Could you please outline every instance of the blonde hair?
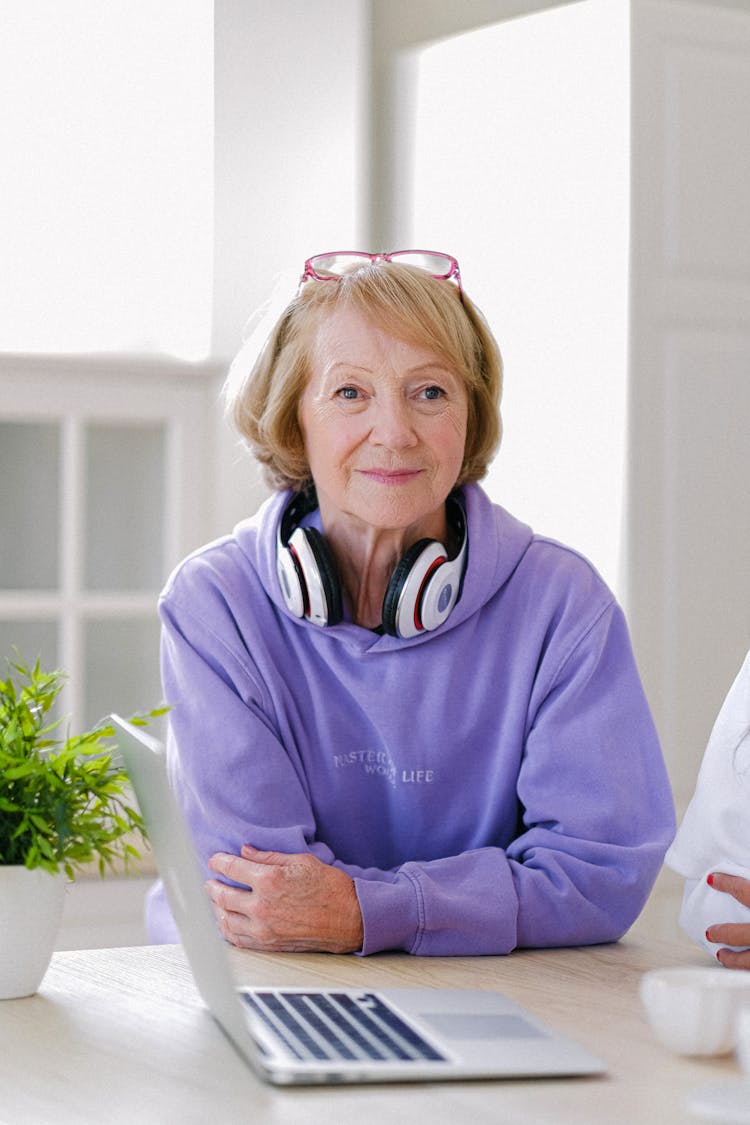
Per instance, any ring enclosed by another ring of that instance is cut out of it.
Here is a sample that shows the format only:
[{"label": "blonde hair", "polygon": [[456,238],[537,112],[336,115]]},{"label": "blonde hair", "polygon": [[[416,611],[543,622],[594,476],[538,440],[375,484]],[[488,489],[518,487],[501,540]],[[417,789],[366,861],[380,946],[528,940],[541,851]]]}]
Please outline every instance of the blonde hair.
[{"label": "blonde hair", "polygon": [[318,326],[337,308],[347,306],[359,312],[388,334],[409,344],[430,347],[464,378],[468,396],[467,436],[458,485],[482,480],[500,443],[502,429],[500,411],[502,384],[502,362],[499,349],[479,309],[451,282],[432,278],[422,269],[396,263],[379,262],[356,267],[335,281],[307,281],[279,318],[253,366],[245,371],[234,364],[224,390],[227,413],[262,465],[269,483],[276,488],[303,489],[312,481],[297,413],[300,400],[309,378],[311,354]]}]

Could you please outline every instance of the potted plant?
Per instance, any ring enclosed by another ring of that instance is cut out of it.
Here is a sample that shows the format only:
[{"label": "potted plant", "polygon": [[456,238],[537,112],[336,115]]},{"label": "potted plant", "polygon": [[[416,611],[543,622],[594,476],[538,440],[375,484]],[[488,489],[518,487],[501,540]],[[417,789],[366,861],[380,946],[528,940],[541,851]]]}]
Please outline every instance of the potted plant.
[{"label": "potted plant", "polygon": [[[62,914],[65,885],[82,866],[97,863],[100,875],[117,864],[126,867],[141,856],[137,847],[147,839],[140,813],[130,803],[128,775],[114,760],[113,729],[104,723],[80,734],[55,737],[63,720],[50,718],[50,712],[63,687],[65,676],[59,671],[43,672],[38,661],[31,670],[21,662],[8,663],[8,677],[0,680],[0,999],[29,995],[37,990],[51,958]],[[131,720],[140,725],[167,710],[163,707]]]}]

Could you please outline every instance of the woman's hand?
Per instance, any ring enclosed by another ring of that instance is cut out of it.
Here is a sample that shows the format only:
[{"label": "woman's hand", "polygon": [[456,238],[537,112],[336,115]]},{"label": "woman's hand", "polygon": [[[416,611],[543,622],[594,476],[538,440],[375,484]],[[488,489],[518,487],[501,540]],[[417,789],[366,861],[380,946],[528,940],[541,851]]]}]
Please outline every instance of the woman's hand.
[{"label": "woman's hand", "polygon": [[363,923],[353,880],[338,868],[325,864],[310,854],[287,854],[260,851],[246,844],[238,856],[218,852],[209,861],[210,869],[248,889],[229,886],[217,880],[211,880],[206,885],[221,932],[226,940],[239,947],[265,951],[316,951],[342,953],[361,950],[363,941]]},{"label": "woman's hand", "polygon": [[[729,894],[739,902],[748,908],[748,923],[728,923],[711,925],[706,932],[707,939],[712,942],[736,946],[750,946],[750,880],[740,877],[717,872],[709,875],[707,881],[715,890]],[[740,952],[723,948],[717,951],[717,958],[724,967],[750,970],[750,949]]]}]

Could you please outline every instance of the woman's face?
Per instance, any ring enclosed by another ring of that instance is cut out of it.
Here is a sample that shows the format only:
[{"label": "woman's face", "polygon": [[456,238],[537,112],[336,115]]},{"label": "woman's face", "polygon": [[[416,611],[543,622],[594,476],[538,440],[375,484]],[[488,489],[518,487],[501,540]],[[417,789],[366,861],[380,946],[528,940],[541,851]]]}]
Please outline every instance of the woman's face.
[{"label": "woman's face", "polygon": [[430,348],[406,343],[386,334],[359,312],[345,308],[335,310],[318,328],[312,348],[310,378],[300,400],[299,417],[309,464],[323,512],[345,515],[380,529],[404,529],[442,517],[444,502],[459,476],[464,455],[467,421],[467,392],[462,376]]}]

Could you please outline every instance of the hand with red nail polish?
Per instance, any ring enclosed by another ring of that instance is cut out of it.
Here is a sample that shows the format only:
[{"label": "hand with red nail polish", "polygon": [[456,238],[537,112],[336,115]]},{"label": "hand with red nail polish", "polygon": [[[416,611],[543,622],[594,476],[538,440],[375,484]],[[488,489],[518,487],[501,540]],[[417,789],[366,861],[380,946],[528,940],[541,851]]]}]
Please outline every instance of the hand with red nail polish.
[{"label": "hand with red nail polish", "polygon": [[[724,946],[750,946],[750,879],[714,871],[707,876],[706,881],[714,890],[729,895],[742,905],[748,908],[748,923],[724,923],[712,924],[706,931],[706,939],[710,942]],[[750,948],[739,951],[721,947],[716,953],[717,958],[724,967],[736,969],[750,969]]]}]

